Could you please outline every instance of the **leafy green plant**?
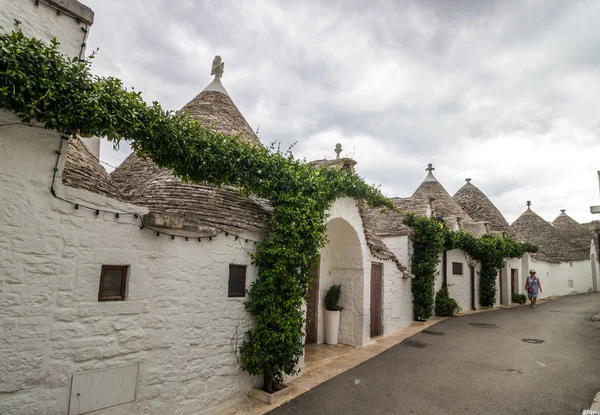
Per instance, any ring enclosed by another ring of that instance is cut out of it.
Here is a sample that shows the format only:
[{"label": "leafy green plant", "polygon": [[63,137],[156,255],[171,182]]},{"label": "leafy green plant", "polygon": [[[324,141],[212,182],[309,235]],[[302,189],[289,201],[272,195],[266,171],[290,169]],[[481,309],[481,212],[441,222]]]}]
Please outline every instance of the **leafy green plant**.
[{"label": "leafy green plant", "polygon": [[343,310],[343,307],[339,306],[339,302],[341,295],[341,285],[337,284],[333,284],[327,291],[325,297],[325,306],[326,310],[333,311],[339,311]]},{"label": "leafy green plant", "polygon": [[516,241],[504,235],[493,235],[487,234],[478,239],[468,232],[460,231],[452,233],[451,241],[451,245],[448,249],[455,248],[462,249],[481,263],[479,294],[480,292],[480,305],[491,307],[496,303],[496,281],[499,271],[502,267],[505,259],[522,257],[526,252],[537,252],[537,246],[530,244]]},{"label": "leafy green plant", "polygon": [[462,310],[458,304],[449,294],[448,288],[444,285],[437,293],[435,299],[435,314],[438,316],[448,317],[453,316],[460,312]]},{"label": "leafy green plant", "polygon": [[435,217],[429,218],[423,215],[409,214],[404,215],[404,222],[412,229],[411,238],[413,245],[413,253],[411,259],[411,273],[416,277],[412,280],[411,289],[413,296],[413,318],[417,321],[426,321],[432,316],[434,303],[434,286],[436,271],[440,258],[445,246],[447,233],[445,223]]},{"label": "leafy green plant", "polygon": [[527,301],[528,300],[526,295],[522,294],[514,293],[516,294],[512,294],[512,302],[520,304],[525,304]]},{"label": "leafy green plant", "polygon": [[234,186],[243,192],[267,199],[272,207],[269,234],[258,246],[251,258],[258,268],[258,277],[250,287],[245,307],[255,322],[240,349],[242,368],[252,375],[263,375],[265,391],[272,392],[275,382],[282,382],[284,374],[296,374],[295,368],[304,351],[303,338],[305,315],[302,311],[303,302],[308,296],[311,266],[316,263],[318,251],[326,242],[326,213],[336,199],[345,196],[364,200],[373,207],[395,208],[377,189],[365,183],[362,178],[344,170],[313,166],[296,159],[290,153],[282,154],[278,149],[261,147],[217,132],[185,114],[164,110],[157,101],[148,106],[139,92],[125,88],[119,79],[92,75],[89,61],[68,60],[59,53],[56,39],[49,46],[39,40],[27,38],[20,32],[0,35],[0,107],[15,112],[25,124],[34,121],[63,134],[77,136],[103,136],[116,145],[123,139],[129,140],[132,148],[139,156],[151,159],[157,166],[171,169],[175,175],[187,182]]},{"label": "leafy green plant", "polygon": [[449,232],[443,220],[433,217],[411,214],[405,214],[403,222],[411,228],[411,239],[413,243],[413,254],[411,260],[411,271],[415,278],[412,282],[411,288],[413,295],[413,316],[416,321],[426,320],[432,315],[434,303],[434,286],[436,270],[440,261],[440,257],[444,250],[462,249],[481,264],[479,284],[480,302],[481,306],[494,306],[496,299],[496,279],[505,259],[522,257],[526,252],[537,252],[537,246],[516,241],[504,235],[496,235],[486,234],[479,239],[466,231]]}]

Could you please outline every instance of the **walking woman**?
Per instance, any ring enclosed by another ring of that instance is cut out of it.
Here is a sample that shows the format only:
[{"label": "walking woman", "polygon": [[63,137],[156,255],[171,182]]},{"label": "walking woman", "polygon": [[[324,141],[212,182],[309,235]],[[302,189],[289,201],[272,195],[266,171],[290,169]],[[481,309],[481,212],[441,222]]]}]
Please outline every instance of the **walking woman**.
[{"label": "walking woman", "polygon": [[542,288],[538,277],[536,277],[536,270],[530,270],[530,274],[527,278],[527,283],[526,281],[525,289],[528,293],[528,297],[531,303],[531,307],[535,308],[538,295],[538,290],[540,294],[542,292]]}]

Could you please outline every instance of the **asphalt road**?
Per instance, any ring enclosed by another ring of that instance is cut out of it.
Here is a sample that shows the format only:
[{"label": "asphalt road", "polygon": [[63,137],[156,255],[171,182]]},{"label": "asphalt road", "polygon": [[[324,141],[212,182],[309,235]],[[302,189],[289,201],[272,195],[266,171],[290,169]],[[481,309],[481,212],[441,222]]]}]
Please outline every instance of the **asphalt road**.
[{"label": "asphalt road", "polygon": [[[565,297],[539,305],[535,309],[525,306],[448,319],[428,329],[445,335],[419,333],[406,340],[418,343],[410,347],[404,342],[350,370],[339,375],[269,413],[270,415],[287,414],[518,414],[581,414],[582,409],[589,408],[594,396],[600,389],[600,322],[590,322],[591,315],[600,313],[600,293]],[[544,340],[541,344],[523,343],[522,338],[532,338]],[[473,327],[469,323],[495,324],[497,328]],[[413,347],[420,344],[425,347]]]}]

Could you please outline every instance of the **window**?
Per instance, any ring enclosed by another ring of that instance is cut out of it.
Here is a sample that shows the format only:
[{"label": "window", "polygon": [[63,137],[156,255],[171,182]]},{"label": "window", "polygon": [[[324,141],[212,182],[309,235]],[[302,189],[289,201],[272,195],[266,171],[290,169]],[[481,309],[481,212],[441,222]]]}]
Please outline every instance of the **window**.
[{"label": "window", "polygon": [[452,274],[455,275],[463,275],[463,263],[452,262]]},{"label": "window", "polygon": [[123,301],[125,298],[125,293],[127,277],[128,266],[102,265],[98,301]]},{"label": "window", "polygon": [[246,265],[238,265],[230,264],[229,269],[228,297],[245,297],[246,279]]}]

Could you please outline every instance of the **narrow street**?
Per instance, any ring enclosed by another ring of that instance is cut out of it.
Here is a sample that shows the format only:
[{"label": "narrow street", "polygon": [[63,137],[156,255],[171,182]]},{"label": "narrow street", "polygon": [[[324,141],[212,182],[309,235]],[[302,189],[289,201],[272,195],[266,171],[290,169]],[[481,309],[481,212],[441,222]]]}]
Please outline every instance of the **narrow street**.
[{"label": "narrow street", "polygon": [[[274,415],[285,414],[551,414],[581,414],[582,409],[588,408],[594,396],[600,389],[600,322],[591,322],[589,317],[600,312],[600,293],[564,297],[538,305],[534,310],[528,306],[475,314],[449,319],[437,324],[379,355],[315,388],[269,413]],[[523,338],[543,340],[543,344],[523,342]]]}]

